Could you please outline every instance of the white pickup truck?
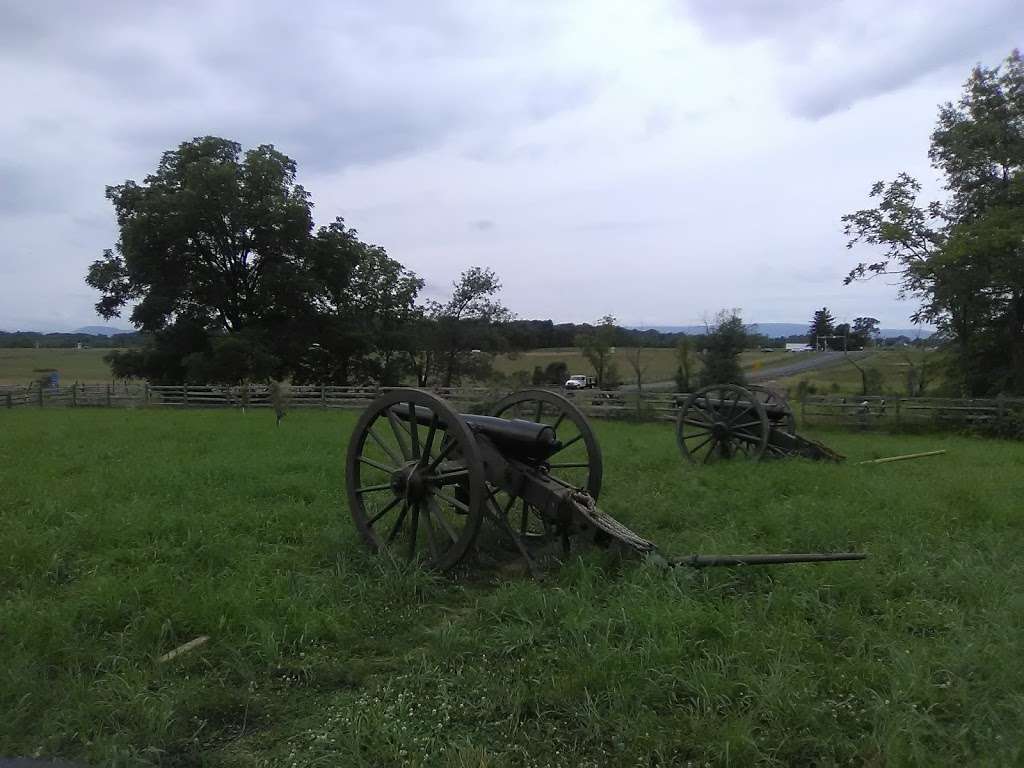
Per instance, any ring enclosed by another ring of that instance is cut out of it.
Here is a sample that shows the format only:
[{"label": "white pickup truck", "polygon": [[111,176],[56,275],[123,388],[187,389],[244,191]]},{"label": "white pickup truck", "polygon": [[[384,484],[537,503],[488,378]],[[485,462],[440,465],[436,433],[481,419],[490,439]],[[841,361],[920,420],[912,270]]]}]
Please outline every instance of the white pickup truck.
[{"label": "white pickup truck", "polygon": [[573,375],[564,383],[564,388],[567,390],[574,390],[594,388],[596,387],[596,378],[583,375]]}]

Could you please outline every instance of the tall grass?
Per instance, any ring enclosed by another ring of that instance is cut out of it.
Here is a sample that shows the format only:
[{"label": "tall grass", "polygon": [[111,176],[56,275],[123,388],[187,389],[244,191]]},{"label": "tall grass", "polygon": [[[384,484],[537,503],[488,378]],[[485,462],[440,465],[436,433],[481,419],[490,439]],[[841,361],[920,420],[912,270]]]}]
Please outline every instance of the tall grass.
[{"label": "tall grass", "polygon": [[[342,455],[354,414],[294,412],[276,429],[271,412],[29,411],[0,413],[0,483],[0,755],[63,755],[99,765],[499,766],[538,765],[1016,765],[1024,761],[1024,609],[1022,445],[949,436],[816,435],[854,459],[946,447],[947,456],[873,467],[819,465],[802,461],[694,468],[682,463],[669,426],[598,423],[607,468],[601,506],[670,553],[866,549],[872,559],[859,564],[675,572],[589,553],[537,581],[492,574],[430,575],[364,551],[344,510]],[[201,634],[211,642],[167,664],[157,656]]]}]

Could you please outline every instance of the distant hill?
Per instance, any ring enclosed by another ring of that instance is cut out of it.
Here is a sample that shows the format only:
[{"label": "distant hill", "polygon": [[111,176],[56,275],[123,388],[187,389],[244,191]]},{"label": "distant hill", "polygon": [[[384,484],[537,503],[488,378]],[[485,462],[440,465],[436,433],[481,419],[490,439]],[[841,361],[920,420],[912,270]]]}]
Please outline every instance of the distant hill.
[{"label": "distant hill", "polygon": [[[747,326],[751,331],[771,337],[785,337],[799,335],[806,335],[809,323],[754,323]],[[693,335],[703,335],[706,331],[704,325],[691,325],[687,326],[630,326],[637,330],[654,330],[664,333],[685,333]],[[880,333],[883,338],[892,338],[900,336],[906,336],[910,338],[926,338],[932,335],[933,331],[920,328],[906,329],[895,329],[881,328]]]},{"label": "distant hill", "polygon": [[97,335],[111,336],[119,334],[132,333],[136,331],[129,329],[122,329],[109,326],[85,326],[74,330],[72,333],[82,334]]}]

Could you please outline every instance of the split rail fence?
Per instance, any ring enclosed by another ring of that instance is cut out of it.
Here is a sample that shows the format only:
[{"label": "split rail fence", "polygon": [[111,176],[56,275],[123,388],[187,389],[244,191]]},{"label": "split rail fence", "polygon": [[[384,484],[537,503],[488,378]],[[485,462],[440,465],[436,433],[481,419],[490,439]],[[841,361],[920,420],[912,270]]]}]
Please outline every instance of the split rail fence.
[{"label": "split rail fence", "polygon": [[[136,383],[82,384],[52,388],[34,386],[0,386],[0,409],[20,407],[131,407],[176,408],[272,408],[273,404],[269,387],[261,385],[237,386],[160,386]],[[870,429],[875,427],[896,428],[906,425],[973,425],[1000,420],[1012,415],[1024,418],[1024,398],[953,399],[810,396],[795,406],[803,424],[838,424]],[[674,420],[687,394],[674,393],[583,390],[566,394],[589,416],[651,420]],[[386,389],[378,387],[290,386],[284,389],[284,400],[288,409],[320,408],[361,410]],[[485,411],[507,391],[483,387],[458,387],[433,389],[463,411]]]}]

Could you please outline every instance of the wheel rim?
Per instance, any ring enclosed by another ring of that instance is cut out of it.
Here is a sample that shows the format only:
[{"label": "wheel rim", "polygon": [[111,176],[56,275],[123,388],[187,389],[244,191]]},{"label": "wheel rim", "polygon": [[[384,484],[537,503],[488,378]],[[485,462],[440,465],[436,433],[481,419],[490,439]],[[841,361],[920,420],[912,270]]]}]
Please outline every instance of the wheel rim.
[{"label": "wheel rim", "polygon": [[383,394],[367,408],[358,420],[349,443],[346,461],[347,497],[352,518],[365,543],[374,551],[390,550],[398,557],[423,563],[427,567],[445,571],[459,562],[474,542],[480,526],[487,497],[483,465],[474,436],[462,418],[443,400],[422,390],[400,389]]},{"label": "wheel rim", "polygon": [[762,456],[768,443],[769,423],[763,405],[748,389],[731,384],[707,386],[689,395],[677,418],[677,443],[683,456],[693,463],[709,464],[723,459],[740,458],[756,461]]},{"label": "wheel rim", "polygon": [[[593,498],[597,499],[601,488],[603,472],[602,454],[595,435],[587,419],[577,406],[563,396],[546,390],[530,389],[508,395],[496,404],[492,415],[510,419],[521,418],[552,426],[563,448],[548,458],[548,475],[565,487],[586,489]],[[523,539],[539,539],[551,536],[551,527],[543,520],[538,511],[523,500],[491,487],[492,497],[498,509],[507,519],[511,528]]]}]

